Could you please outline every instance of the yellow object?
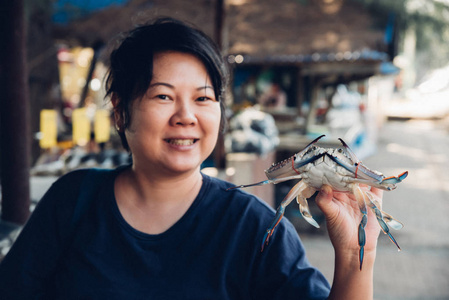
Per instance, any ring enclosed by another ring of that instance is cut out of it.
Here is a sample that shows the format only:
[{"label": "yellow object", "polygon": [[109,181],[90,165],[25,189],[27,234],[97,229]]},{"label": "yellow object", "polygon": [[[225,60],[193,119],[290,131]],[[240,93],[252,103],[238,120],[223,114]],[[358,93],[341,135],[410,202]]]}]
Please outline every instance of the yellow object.
[{"label": "yellow object", "polygon": [[86,108],[78,108],[73,111],[72,116],[72,129],[73,127],[72,136],[73,142],[75,145],[84,146],[89,142],[90,138],[91,128],[90,124],[90,120],[87,114]]},{"label": "yellow object", "polygon": [[108,110],[100,109],[95,112],[94,122],[94,126],[95,140],[98,143],[102,143],[107,142],[110,138],[110,114]]},{"label": "yellow object", "polygon": [[57,143],[57,147],[61,149],[69,149],[73,147],[73,142],[72,140],[68,140],[66,141],[60,141]]},{"label": "yellow object", "polygon": [[57,114],[55,110],[43,109],[40,113],[40,131],[42,135],[40,141],[39,140],[40,147],[44,149],[51,148],[57,145]]}]

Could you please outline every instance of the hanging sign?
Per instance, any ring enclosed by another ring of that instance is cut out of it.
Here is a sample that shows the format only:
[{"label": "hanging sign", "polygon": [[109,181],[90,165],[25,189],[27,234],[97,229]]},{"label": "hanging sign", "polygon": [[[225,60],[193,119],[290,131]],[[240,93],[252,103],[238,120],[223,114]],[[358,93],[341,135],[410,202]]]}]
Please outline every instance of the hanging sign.
[{"label": "hanging sign", "polygon": [[40,133],[41,133],[39,142],[41,149],[46,149],[54,147],[57,145],[57,114],[55,110],[43,109],[40,113]]},{"label": "hanging sign", "polygon": [[80,146],[85,146],[89,142],[90,138],[91,131],[90,120],[87,114],[86,108],[78,108],[73,111],[72,116],[72,135],[73,143]]},{"label": "hanging sign", "polygon": [[108,141],[110,137],[111,124],[110,119],[110,114],[109,110],[101,109],[100,109],[95,112],[94,122],[94,126],[95,140],[98,143],[104,143]]}]

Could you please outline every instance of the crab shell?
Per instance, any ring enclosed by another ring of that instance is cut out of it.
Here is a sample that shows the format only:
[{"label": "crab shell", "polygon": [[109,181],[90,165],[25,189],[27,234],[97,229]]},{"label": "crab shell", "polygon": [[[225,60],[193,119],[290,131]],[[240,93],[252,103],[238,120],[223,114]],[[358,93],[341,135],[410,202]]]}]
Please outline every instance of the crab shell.
[{"label": "crab shell", "polygon": [[[304,153],[301,157],[297,154],[279,163],[273,165],[264,172],[269,180],[292,176],[300,177],[307,184],[315,189],[319,189],[324,185],[330,185],[334,190],[342,192],[351,192],[350,184],[358,177],[362,177],[362,175],[351,172],[336,162],[332,157],[351,166],[355,164],[344,152],[342,148],[324,148],[312,146],[308,152]],[[380,172],[372,171],[376,176],[377,181],[385,177]],[[304,165],[301,162],[312,160],[318,156],[320,158]]]}]

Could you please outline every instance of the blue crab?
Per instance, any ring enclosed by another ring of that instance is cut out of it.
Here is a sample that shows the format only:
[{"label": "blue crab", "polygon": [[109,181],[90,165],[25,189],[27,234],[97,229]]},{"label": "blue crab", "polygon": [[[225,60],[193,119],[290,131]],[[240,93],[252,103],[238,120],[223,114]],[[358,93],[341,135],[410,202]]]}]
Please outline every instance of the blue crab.
[{"label": "blue crab", "polygon": [[399,252],[401,249],[391,233],[388,226],[398,231],[404,225],[382,210],[380,205],[371,192],[362,190],[359,185],[362,184],[388,191],[395,190],[396,184],[407,178],[408,172],[406,171],[397,176],[385,177],[382,173],[369,169],[359,161],[353,152],[343,140],[339,139],[343,146],[342,148],[323,148],[313,145],[325,135],[322,135],[314,140],[300,152],[278,163],[273,164],[265,173],[268,179],[257,183],[237,186],[230,189],[269,184],[275,184],[294,179],[301,179],[289,192],[277,209],[275,218],[267,230],[262,243],[261,252],[263,250],[283,216],[286,208],[295,197],[301,214],[307,222],[316,227],[320,227],[311,215],[307,200],[324,185],[330,185],[334,191],[352,193],[355,197],[362,215],[358,230],[359,257],[360,269],[362,269],[365,241],[365,227],[368,221],[367,206],[373,211],[382,230],[397,247]]}]

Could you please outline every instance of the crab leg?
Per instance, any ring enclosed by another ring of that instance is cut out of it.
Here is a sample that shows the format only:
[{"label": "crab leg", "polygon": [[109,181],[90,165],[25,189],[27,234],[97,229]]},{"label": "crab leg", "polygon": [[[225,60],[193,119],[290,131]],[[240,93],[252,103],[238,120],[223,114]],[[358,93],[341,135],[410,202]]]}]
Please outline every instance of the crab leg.
[{"label": "crab leg", "polygon": [[389,239],[397,246],[398,250],[398,251],[402,251],[400,247],[390,232],[390,231],[387,225],[384,220],[383,215],[383,214],[378,208],[374,202],[370,193],[366,193],[368,196],[369,202],[369,206],[375,214],[379,224],[382,229],[383,233],[388,235]]},{"label": "crab leg", "polygon": [[366,192],[366,193],[368,196],[370,201],[374,202],[373,203],[380,211],[382,214],[382,219],[392,228],[396,230],[399,230],[403,228],[404,226],[402,223],[389,214],[381,210],[380,210],[381,206],[377,200],[375,199],[374,198],[371,192]]},{"label": "crab leg", "polygon": [[278,183],[294,179],[301,179],[301,176],[299,175],[293,175],[295,176],[291,176],[280,178],[267,180],[251,184],[246,185],[242,185],[231,187],[225,190],[227,191],[238,188],[244,188],[248,187],[264,185],[273,183],[274,184],[278,184]]},{"label": "crab leg", "polygon": [[366,195],[357,184],[353,184],[353,194],[354,194],[359,206],[359,208],[362,214],[362,219],[359,225],[358,230],[358,243],[360,248],[359,253],[360,271],[362,268],[364,256],[364,248],[366,241],[365,228],[367,224],[368,218],[366,204],[365,199]]},{"label": "crab leg", "polygon": [[[302,181],[300,181],[292,188],[283,200],[277,209],[275,217],[272,223],[266,232],[264,236],[263,241],[261,248],[261,253],[264,249],[264,246],[268,244],[270,238],[274,232],[275,228],[279,223],[284,215],[285,209],[295,197],[301,194],[304,190],[308,188],[308,185]],[[310,223],[310,219],[311,220],[316,223],[316,221],[310,216],[304,218]],[[310,213],[308,207],[304,208],[306,212]]]},{"label": "crab leg", "polygon": [[381,211],[383,218],[384,221],[392,228],[396,230],[399,230],[403,228],[404,226],[402,223],[397,220],[387,213],[383,211]]}]

